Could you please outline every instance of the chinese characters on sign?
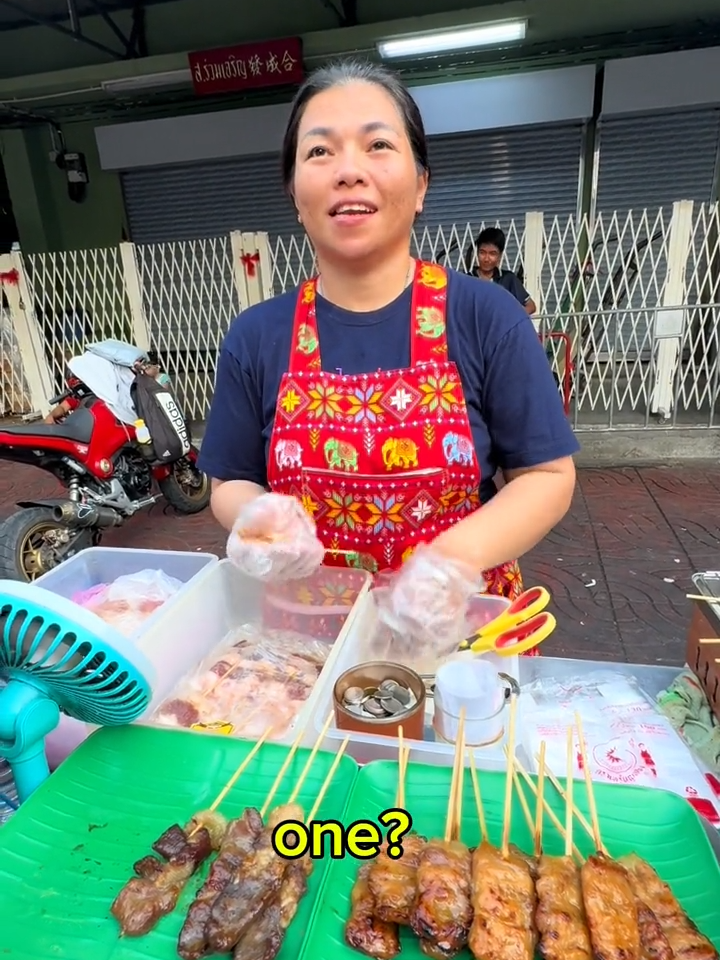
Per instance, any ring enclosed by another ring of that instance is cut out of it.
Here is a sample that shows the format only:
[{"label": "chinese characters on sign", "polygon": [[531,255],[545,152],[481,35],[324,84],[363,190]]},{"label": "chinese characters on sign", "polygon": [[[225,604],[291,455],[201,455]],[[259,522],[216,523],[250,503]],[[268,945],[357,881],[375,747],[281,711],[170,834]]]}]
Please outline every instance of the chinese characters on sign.
[{"label": "chinese characters on sign", "polygon": [[201,95],[217,94],[270,86],[299,84],[303,80],[302,45],[300,38],[283,39],[190,53],[188,57],[196,94]]}]

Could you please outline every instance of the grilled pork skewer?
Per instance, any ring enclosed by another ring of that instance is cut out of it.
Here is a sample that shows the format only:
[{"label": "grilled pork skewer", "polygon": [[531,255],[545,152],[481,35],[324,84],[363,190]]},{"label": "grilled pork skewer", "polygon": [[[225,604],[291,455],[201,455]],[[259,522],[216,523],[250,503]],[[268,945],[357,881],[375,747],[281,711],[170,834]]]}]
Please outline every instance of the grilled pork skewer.
[{"label": "grilled pork skewer", "polygon": [[641,960],[641,948],[637,902],[630,884],[627,872],[621,865],[603,854],[597,853],[587,859],[581,868],[581,879],[583,899],[593,950],[598,960]]},{"label": "grilled pork skewer", "polygon": [[667,884],[662,881],[654,869],[642,859],[631,854],[620,861],[626,869],[633,892],[645,902],[649,904],[676,960],[720,960],[720,956],[712,944],[698,929],[682,908]]},{"label": "grilled pork skewer", "polygon": [[417,869],[417,898],[410,922],[411,927],[422,942],[421,947],[427,955],[439,957],[454,957],[466,944],[472,918],[470,881],[471,857],[469,849],[461,841],[432,839],[427,843],[422,851]]},{"label": "grilled pork skewer", "polygon": [[400,925],[409,925],[417,893],[417,872],[427,840],[418,834],[409,834],[403,838],[403,856],[398,859],[391,859],[383,850],[372,865],[368,878],[368,885],[374,901],[374,914],[378,919]]},{"label": "grilled pork skewer", "polygon": [[552,857],[544,855],[539,860],[536,887],[538,902],[535,918],[540,937],[539,951],[546,960],[592,960],[592,952],[584,909],[579,869],[571,857]]},{"label": "grilled pork skewer", "polygon": [[151,847],[165,862],[150,856],[144,857],[133,866],[137,876],[128,881],[116,897],[111,907],[111,913],[119,923],[122,935],[133,937],[143,936],[153,929],[162,917],[172,912],[187,881],[212,852],[220,847],[227,825],[224,817],[212,812],[203,812],[195,816],[183,830],[178,824],[170,828]]},{"label": "grilled pork skewer", "polygon": [[296,804],[284,804],[273,811],[252,852],[241,864],[236,874],[214,903],[206,927],[206,938],[210,952],[225,953],[231,952],[258,918],[263,910],[279,891],[289,862],[276,854],[273,848],[272,839],[274,828],[284,821],[293,820],[303,822],[303,809]]},{"label": "grilled pork skewer", "polygon": [[307,891],[308,878],[314,862],[307,856],[289,863],[281,885],[279,895],[263,912],[257,923],[248,930],[233,952],[233,960],[273,960],[279,952],[287,930],[295,916],[300,901]]},{"label": "grilled pork skewer", "polygon": [[369,887],[368,878],[375,863],[367,862],[360,868],[351,893],[351,906],[350,915],[345,927],[345,940],[349,946],[376,960],[392,960],[400,954],[400,945],[397,925],[378,919],[374,913],[374,901]]},{"label": "grilled pork skewer", "polygon": [[469,947],[476,960],[533,960],[536,943],[534,920],[536,903],[536,894],[528,859],[509,850],[505,859],[499,849],[484,841],[474,851],[472,857],[472,904],[474,915],[469,935]]},{"label": "grilled pork skewer", "polygon": [[239,869],[241,864],[252,852],[262,830],[262,820],[258,811],[253,808],[247,808],[241,817],[231,822],[228,827],[217,857],[212,865],[207,879],[197,894],[188,912],[179,936],[178,945],[178,955],[184,960],[200,960],[207,952],[206,928],[214,903]]}]

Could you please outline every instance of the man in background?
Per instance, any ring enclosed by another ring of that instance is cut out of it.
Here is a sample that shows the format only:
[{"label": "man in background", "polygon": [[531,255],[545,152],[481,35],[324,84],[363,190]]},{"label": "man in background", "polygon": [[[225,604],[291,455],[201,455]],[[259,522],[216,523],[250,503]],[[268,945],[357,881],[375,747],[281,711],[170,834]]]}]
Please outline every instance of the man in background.
[{"label": "man in background", "polygon": [[537,312],[537,306],[514,272],[500,267],[506,244],[506,238],[504,232],[496,227],[487,227],[480,232],[475,243],[475,264],[469,264],[470,272],[484,280],[489,280],[502,286],[520,302],[530,316]]}]

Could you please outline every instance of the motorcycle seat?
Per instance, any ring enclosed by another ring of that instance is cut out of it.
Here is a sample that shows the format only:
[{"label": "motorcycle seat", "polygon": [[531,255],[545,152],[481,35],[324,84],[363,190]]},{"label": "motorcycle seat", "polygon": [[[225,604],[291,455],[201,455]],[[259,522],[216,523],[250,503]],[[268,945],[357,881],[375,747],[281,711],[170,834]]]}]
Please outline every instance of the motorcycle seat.
[{"label": "motorcycle seat", "polygon": [[32,424],[3,428],[1,432],[5,434],[21,436],[51,437],[70,440],[82,444],[89,444],[91,439],[95,423],[94,417],[88,408],[80,407],[67,416],[64,422],[53,424]]}]

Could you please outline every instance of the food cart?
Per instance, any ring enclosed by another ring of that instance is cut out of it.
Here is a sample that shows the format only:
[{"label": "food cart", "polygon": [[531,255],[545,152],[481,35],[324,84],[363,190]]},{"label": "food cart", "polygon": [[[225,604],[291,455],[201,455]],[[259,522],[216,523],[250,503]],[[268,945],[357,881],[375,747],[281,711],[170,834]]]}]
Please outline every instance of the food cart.
[{"label": "food cart", "polygon": [[[336,569],[282,588],[258,587],[222,559],[202,557],[192,572],[184,557],[123,551],[123,576],[173,568],[178,590],[123,636],[91,609],[77,615],[77,635],[97,618],[97,638],[149,671],[144,706],[130,722],[108,726],[66,700],[62,722],[45,739],[58,767],[18,802],[7,764],[0,769],[0,794],[11,801],[0,834],[0,955],[16,960],[119,960],[214,957],[340,960],[356,957],[472,956],[489,960],[541,955],[561,960],[551,938],[560,908],[548,892],[559,869],[580,892],[621,884],[636,919],[624,960],[647,957],[643,917],[654,916],[667,960],[692,936],[696,957],[713,959],[720,944],[720,838],[711,813],[720,807],[709,768],[693,757],[656,708],[657,697],[681,672],[676,668],[519,656],[493,643],[430,662],[394,642],[378,626],[369,579],[362,571]],[[37,609],[73,619],[72,600],[110,580],[107,564],[117,573],[113,551],[91,552],[46,584]],[[590,954],[621,948],[601,943],[615,908],[588,895],[572,923]],[[508,602],[478,598],[472,637],[488,637]],[[491,884],[498,870],[523,879],[525,894],[511,907]],[[464,697],[478,659],[487,711],[475,715]],[[10,663],[9,608],[23,599],[21,590],[5,602],[4,677],[19,680]],[[526,619],[543,617],[541,589]],[[716,605],[699,599],[693,603],[712,619]],[[715,637],[705,622],[693,642]],[[450,914],[437,908],[444,896],[453,902]],[[32,664],[32,644],[24,643],[25,664]],[[521,952],[508,952],[513,929]],[[698,581],[699,596],[714,594]],[[703,933],[694,935],[686,913]],[[399,841],[403,856],[389,852]]]}]

